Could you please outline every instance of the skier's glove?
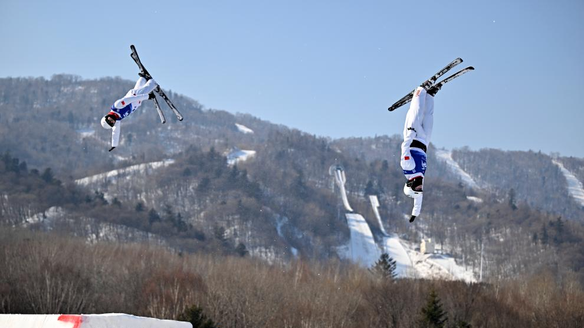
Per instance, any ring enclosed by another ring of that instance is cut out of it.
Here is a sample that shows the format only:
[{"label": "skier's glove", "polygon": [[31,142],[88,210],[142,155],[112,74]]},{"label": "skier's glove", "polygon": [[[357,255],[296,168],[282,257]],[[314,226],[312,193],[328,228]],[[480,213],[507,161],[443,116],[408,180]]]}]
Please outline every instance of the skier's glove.
[{"label": "skier's glove", "polygon": [[409,222],[411,223],[414,222],[414,221],[416,217],[417,216],[412,215],[410,218]]},{"label": "skier's glove", "polygon": [[415,167],[415,162],[409,151],[403,153],[401,157],[400,164],[403,170],[408,171],[410,171],[414,169]]},{"label": "skier's glove", "polygon": [[109,153],[110,152],[116,148],[117,147],[112,147],[109,149]]}]

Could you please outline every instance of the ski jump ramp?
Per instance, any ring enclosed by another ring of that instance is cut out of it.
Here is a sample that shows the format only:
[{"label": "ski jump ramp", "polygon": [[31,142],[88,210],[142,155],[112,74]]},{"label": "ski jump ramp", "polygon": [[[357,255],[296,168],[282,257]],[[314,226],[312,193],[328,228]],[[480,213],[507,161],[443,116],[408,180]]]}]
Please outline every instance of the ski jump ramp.
[{"label": "ski jump ramp", "polygon": [[183,322],[142,317],[125,314],[97,314],[65,315],[52,314],[50,315],[29,315],[7,314],[0,314],[0,327],[5,328],[127,328],[131,327],[148,328],[192,328],[191,324],[187,322]]},{"label": "ski jump ramp", "polygon": [[346,210],[350,212],[354,212],[350,205],[348,201],[347,195],[345,187],[346,179],[344,170],[341,165],[337,165],[335,166],[331,166],[330,170],[329,168],[329,173],[334,176],[335,180],[336,183],[340,190],[343,204]]},{"label": "ski jump ramp", "polygon": [[367,267],[371,267],[381,256],[380,250],[376,244],[372,233],[365,219],[359,214],[347,213],[346,216],[348,225],[350,229],[350,256],[352,261]]},{"label": "ski jump ramp", "polygon": [[379,201],[376,195],[370,195],[369,197],[374,213],[379,225],[380,229],[385,236],[389,236],[388,235],[382,223],[382,222],[378,208],[380,206]]}]

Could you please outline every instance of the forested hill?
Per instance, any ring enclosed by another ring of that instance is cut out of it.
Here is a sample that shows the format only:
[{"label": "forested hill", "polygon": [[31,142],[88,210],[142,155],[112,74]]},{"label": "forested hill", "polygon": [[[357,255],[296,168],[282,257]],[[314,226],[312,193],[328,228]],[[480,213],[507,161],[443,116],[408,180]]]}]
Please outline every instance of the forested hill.
[{"label": "forested hill", "polygon": [[[399,166],[399,136],[332,140],[267,122],[249,115],[206,109],[196,101],[171,91],[167,92],[186,119],[179,123],[163,103],[168,122],[161,125],[152,104],[147,103],[122,123],[122,145],[108,153],[110,132],[100,128],[99,121],[112,104],[133,86],[133,82],[116,78],[89,80],[67,75],[58,75],[48,80],[41,78],[0,78],[0,152],[5,160],[0,163],[4,180],[1,219],[15,224],[13,198],[28,211],[16,218],[23,222],[35,212],[54,208],[67,223],[87,224],[89,219],[130,228],[144,233],[143,238],[155,238],[184,250],[254,255],[273,260],[288,260],[298,256],[317,259],[337,257],[339,248],[347,245],[349,234],[346,223],[340,214],[337,197],[331,188],[330,165],[340,164],[345,167],[350,204],[367,218],[375,233],[378,229],[365,195],[379,195],[382,221],[387,229],[415,242],[422,236],[432,237],[469,266],[478,266],[481,246],[485,248],[488,274],[502,276],[535,271],[553,263],[558,270],[569,270],[584,275],[584,207],[568,192],[569,184],[558,162],[580,182],[584,181],[584,160],[576,158],[555,157],[530,151],[514,153],[491,149],[476,151],[461,149],[450,151],[440,150],[438,145],[430,146],[428,175],[423,213],[418,223],[411,226],[403,216],[411,210],[411,202],[401,191],[404,181]],[[60,190],[59,202],[35,195],[46,184]],[[227,163],[227,154],[237,154],[237,150],[248,150],[251,156],[232,165]],[[164,165],[136,166],[168,159]],[[476,185],[471,186],[460,172],[465,172]]]}]

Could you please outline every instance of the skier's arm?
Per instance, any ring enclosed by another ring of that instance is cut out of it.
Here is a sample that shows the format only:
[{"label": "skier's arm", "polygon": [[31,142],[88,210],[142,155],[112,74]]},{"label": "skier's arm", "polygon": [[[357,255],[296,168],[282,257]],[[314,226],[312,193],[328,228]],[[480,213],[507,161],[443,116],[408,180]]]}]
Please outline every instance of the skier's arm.
[{"label": "skier's arm", "polygon": [[143,101],[148,99],[148,94],[141,94],[139,95],[131,96],[127,96],[118,100],[114,103],[114,107],[118,109],[121,109],[130,104],[134,102]]},{"label": "skier's arm", "polygon": [[112,137],[111,141],[112,149],[110,149],[110,152],[114,148],[118,146],[121,132],[121,121],[117,121],[115,125],[112,128]]},{"label": "skier's arm", "polygon": [[421,211],[423,199],[423,194],[418,195],[420,196],[414,198],[414,205],[412,211],[412,216],[416,217],[419,216],[419,215]]}]

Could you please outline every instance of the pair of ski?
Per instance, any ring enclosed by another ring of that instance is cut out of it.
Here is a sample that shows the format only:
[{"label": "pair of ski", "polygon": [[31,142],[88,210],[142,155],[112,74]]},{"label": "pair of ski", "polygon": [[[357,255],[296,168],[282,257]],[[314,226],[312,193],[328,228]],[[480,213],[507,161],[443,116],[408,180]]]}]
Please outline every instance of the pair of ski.
[{"label": "pair of ski", "polygon": [[[439,78],[445,74],[453,68],[463,62],[462,58],[456,58],[456,59],[423,83],[420,85],[430,92],[439,90],[443,85],[468,72],[474,70],[474,67],[470,66],[463,69],[457,72],[441,81],[437,83],[436,82]],[[412,100],[415,90],[403,97],[387,109],[390,111],[392,111],[406,104]]]},{"label": "pair of ski", "polygon": [[[163,90],[158,85],[154,91],[160,95],[165,101],[174,113],[179,121],[183,121],[183,117],[178,110],[170,100]],[[141,62],[135,47],[134,45],[130,45],[131,52],[131,56],[138,66],[142,74],[151,77],[150,75]],[[152,100],[153,100],[160,119],[163,124],[167,121],[166,120],[158,101],[154,94]]]}]

